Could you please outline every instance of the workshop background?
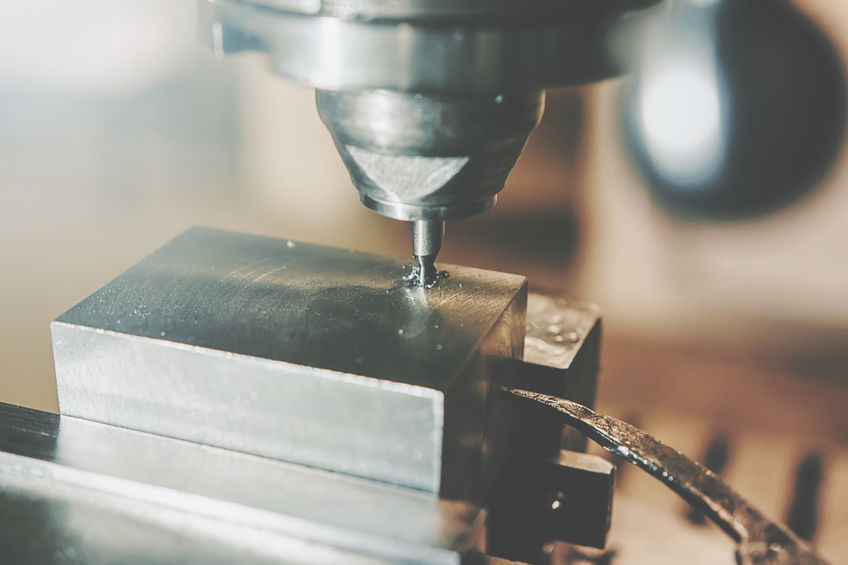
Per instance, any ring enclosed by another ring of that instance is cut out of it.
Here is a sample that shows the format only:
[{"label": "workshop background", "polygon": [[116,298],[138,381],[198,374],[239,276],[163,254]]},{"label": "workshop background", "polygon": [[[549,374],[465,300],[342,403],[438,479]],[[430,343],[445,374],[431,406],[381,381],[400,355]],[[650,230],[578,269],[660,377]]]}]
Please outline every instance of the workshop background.
[{"label": "workshop background", "polygon": [[[834,141],[832,162],[822,165],[812,190],[787,209],[748,221],[690,222],[656,204],[623,134],[623,108],[631,82],[625,78],[588,87],[549,91],[547,113],[492,212],[449,224],[440,261],[526,274],[534,287],[596,302],[605,314],[599,408],[629,420],[700,460],[710,455],[728,481],[771,515],[786,521],[794,498],[817,501],[811,507],[792,510],[823,553],[836,563],[848,561],[848,266],[848,148]],[[250,55],[216,60],[200,40],[194,0],[44,0],[0,3],[0,345],[0,401],[57,411],[48,326],[52,319],[188,227],[202,225],[391,254],[408,254],[408,225],[371,214],[362,205],[314,108],[314,93],[267,73],[261,57]],[[696,527],[681,503],[648,478],[626,468],[620,475],[611,545],[614,563],[731,563],[731,545],[718,531]],[[844,68],[848,55],[848,4],[823,0],[800,0],[794,4],[823,32]],[[835,130],[845,132],[845,114],[832,116]],[[790,86],[803,79],[786,75]]]}]

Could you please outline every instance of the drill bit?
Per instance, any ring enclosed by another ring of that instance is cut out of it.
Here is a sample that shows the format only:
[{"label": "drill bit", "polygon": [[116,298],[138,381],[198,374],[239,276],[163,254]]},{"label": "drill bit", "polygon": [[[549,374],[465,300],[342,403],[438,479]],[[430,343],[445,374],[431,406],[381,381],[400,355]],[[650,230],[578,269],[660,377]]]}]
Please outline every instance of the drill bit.
[{"label": "drill bit", "polygon": [[411,231],[413,243],[413,254],[417,263],[413,268],[412,278],[418,285],[427,287],[431,286],[436,282],[438,275],[435,264],[435,260],[441,247],[446,222],[439,220],[416,220],[411,223]]}]

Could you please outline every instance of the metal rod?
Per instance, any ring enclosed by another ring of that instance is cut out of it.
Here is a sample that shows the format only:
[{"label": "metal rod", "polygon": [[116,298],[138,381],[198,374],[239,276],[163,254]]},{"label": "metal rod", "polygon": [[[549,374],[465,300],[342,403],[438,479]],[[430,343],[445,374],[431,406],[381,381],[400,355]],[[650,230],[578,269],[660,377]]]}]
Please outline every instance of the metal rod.
[{"label": "metal rod", "polygon": [[439,275],[434,263],[441,247],[445,229],[445,222],[438,220],[416,220],[411,223],[411,230],[413,246],[413,255],[417,261],[416,275],[415,279],[418,285],[423,286],[433,285]]}]

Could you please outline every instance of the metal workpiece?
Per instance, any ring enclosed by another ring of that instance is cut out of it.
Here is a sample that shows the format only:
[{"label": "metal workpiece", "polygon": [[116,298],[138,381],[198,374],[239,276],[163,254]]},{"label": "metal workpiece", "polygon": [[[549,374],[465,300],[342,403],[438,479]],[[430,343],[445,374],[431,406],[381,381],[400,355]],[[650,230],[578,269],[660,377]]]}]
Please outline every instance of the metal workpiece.
[{"label": "metal workpiece", "polygon": [[[186,232],[61,316],[52,326],[61,417],[0,407],[0,478],[9,494],[45,507],[50,516],[69,506],[82,533],[94,529],[95,519],[114,521],[118,539],[140,515],[139,537],[168,534],[185,545],[186,561],[202,560],[205,536],[216,535],[221,557],[231,555],[228,543],[244,548],[247,563],[282,555],[287,561],[473,563],[506,557],[534,561],[553,540],[602,546],[608,530],[613,471],[606,461],[562,450],[562,423],[518,405],[501,391],[516,386],[573,394],[585,402],[597,376],[598,311],[587,305],[528,293],[524,277],[441,264],[449,273],[426,290],[403,280],[406,260],[196,227]],[[435,252],[440,225],[421,224],[415,249],[424,254]],[[565,334],[564,350],[533,345],[543,327],[554,345]],[[79,541],[87,555],[100,556],[104,548]],[[69,525],[61,522],[59,539],[75,539]],[[5,480],[5,468],[16,468],[15,480]]]},{"label": "metal workpiece", "polygon": [[596,413],[586,406],[558,397],[525,390],[513,389],[507,392],[521,402],[530,403],[558,415],[564,423],[577,429],[604,448],[636,465],[656,478],[693,506],[700,510],[737,543],[737,562],[741,565],[827,565],[812,549],[785,526],[766,517],[713,473],[703,466],[637,428],[620,420]]},{"label": "metal workpiece", "polygon": [[478,499],[496,475],[509,442],[509,403],[502,401],[493,384],[504,359],[520,359],[523,350],[527,284],[524,277],[442,264],[451,275],[427,290],[402,281],[405,260],[275,239],[197,228],[186,232],[58,318],[51,326],[60,410],[63,414],[294,462],[463,499]]},{"label": "metal workpiece", "polygon": [[479,508],[462,502],[440,500],[424,493],[317,469],[0,403],[0,538],[4,562],[69,564],[96,563],[339,563],[366,564],[397,562],[459,564],[465,555],[483,551],[483,514]]}]

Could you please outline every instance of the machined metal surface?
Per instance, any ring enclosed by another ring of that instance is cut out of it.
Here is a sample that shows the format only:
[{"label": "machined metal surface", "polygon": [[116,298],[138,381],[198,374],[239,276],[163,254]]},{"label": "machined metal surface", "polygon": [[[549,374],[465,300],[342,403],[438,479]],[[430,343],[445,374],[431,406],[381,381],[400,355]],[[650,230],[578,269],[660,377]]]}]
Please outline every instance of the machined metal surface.
[{"label": "machined metal surface", "polygon": [[182,235],[61,316],[52,326],[60,409],[64,414],[290,461],[465,499],[479,498],[496,475],[509,439],[509,406],[499,400],[493,380],[514,369],[502,361],[522,357],[527,286],[524,277],[444,265],[451,275],[427,290],[402,281],[403,261],[363,253],[198,228]]},{"label": "machined metal surface", "polygon": [[422,563],[459,563],[463,555],[482,550],[482,514],[477,507],[461,502],[443,501],[420,492],[297,465],[0,403],[0,532],[4,562],[17,563],[363,563],[411,562]]},{"label": "machined metal surface", "polygon": [[583,405],[558,397],[525,390],[513,389],[508,392],[520,400],[542,406],[558,415],[565,423],[576,428],[598,444],[641,468],[659,480],[685,500],[703,512],[737,543],[737,561],[742,565],[826,565],[825,561],[816,555],[812,549],[785,526],[766,517],[709,470],[676,450],[660,442],[640,429],[615,418],[597,414]]},{"label": "machined metal surface", "polygon": [[[43,506],[63,543],[91,534],[97,519],[113,522],[119,547],[129,529],[141,537],[163,535],[182,543],[186,562],[203,561],[204,540],[219,531],[216,550],[225,561],[231,543],[245,551],[247,563],[283,556],[280,561],[473,563],[490,561],[488,555],[532,558],[554,539],[602,545],[609,523],[613,468],[596,458],[560,451],[562,423],[532,414],[499,392],[506,386],[523,386],[545,391],[594,391],[597,363],[598,316],[592,307],[528,293],[523,277],[451,266],[430,290],[403,282],[404,261],[351,251],[196,228],[176,239],[63,315],[52,325],[62,417],[0,408],[0,478],[7,463],[16,475],[2,494]],[[532,363],[521,362],[524,348],[543,327],[549,334],[558,321],[568,350],[533,348]],[[145,553],[131,544],[117,553],[122,561],[143,560]],[[107,551],[95,542],[81,541],[86,558]],[[55,517],[71,507],[77,530]],[[484,535],[480,504],[492,511]]]}]

